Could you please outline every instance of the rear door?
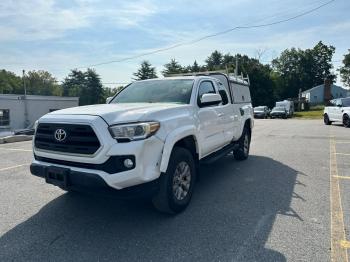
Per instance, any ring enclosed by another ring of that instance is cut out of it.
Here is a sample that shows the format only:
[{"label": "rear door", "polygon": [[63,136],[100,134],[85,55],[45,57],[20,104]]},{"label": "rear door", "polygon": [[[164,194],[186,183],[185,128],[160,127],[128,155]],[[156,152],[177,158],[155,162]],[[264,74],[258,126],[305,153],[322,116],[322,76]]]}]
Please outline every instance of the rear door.
[{"label": "rear door", "polygon": [[342,101],[341,99],[337,99],[336,102],[336,106],[334,108],[334,116],[333,116],[335,121],[342,121],[343,109],[342,105]]},{"label": "rear door", "polygon": [[[229,144],[232,140],[234,135],[236,124],[235,126],[234,110],[229,93],[227,89],[220,81],[216,81],[216,86],[217,84],[218,91],[222,99],[222,102],[216,109],[218,113],[219,117],[220,125],[222,125],[224,134],[224,142],[225,144]],[[238,119],[236,119],[237,123]]]}]

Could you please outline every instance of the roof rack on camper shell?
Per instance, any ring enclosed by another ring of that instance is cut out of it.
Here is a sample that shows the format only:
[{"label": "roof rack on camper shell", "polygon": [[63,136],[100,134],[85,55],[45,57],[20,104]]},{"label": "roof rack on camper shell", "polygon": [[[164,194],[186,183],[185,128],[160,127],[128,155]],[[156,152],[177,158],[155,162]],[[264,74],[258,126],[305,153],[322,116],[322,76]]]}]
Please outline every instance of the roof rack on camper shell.
[{"label": "roof rack on camper shell", "polygon": [[197,72],[187,73],[171,74],[165,75],[165,77],[169,77],[186,76],[205,76],[216,75],[220,74],[226,76],[229,81],[232,82],[239,84],[250,86],[250,81],[249,76],[248,74],[245,78],[243,75],[244,74],[238,75],[236,75],[231,73],[227,73],[227,71],[225,70],[219,70],[217,71],[211,71]]}]

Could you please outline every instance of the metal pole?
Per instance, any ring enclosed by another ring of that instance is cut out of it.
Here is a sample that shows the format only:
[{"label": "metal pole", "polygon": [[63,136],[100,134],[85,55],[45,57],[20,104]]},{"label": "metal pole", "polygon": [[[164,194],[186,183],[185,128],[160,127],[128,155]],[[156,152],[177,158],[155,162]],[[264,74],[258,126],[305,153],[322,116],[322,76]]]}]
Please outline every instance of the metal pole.
[{"label": "metal pole", "polygon": [[22,71],[23,75],[23,81],[24,95],[23,100],[24,98],[24,117],[25,119],[24,124],[24,128],[26,128],[29,124],[28,116],[27,101],[27,96],[26,98],[27,94],[25,78],[25,70]]},{"label": "metal pole", "polygon": [[235,71],[235,75],[237,78],[238,74],[238,58],[236,53],[236,60]]}]

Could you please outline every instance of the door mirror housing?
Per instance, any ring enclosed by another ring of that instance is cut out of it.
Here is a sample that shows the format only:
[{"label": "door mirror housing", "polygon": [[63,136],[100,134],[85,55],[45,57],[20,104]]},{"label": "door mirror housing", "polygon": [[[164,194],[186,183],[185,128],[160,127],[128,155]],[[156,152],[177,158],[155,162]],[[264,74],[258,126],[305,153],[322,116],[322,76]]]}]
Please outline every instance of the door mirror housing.
[{"label": "door mirror housing", "polygon": [[222,101],[222,99],[220,95],[218,94],[206,93],[208,94],[203,94],[201,98],[200,97],[200,101],[199,105],[200,107],[204,107],[208,106],[217,105],[221,103]]},{"label": "door mirror housing", "polygon": [[110,102],[113,98],[114,97],[108,97],[106,100],[106,104],[109,104]]}]

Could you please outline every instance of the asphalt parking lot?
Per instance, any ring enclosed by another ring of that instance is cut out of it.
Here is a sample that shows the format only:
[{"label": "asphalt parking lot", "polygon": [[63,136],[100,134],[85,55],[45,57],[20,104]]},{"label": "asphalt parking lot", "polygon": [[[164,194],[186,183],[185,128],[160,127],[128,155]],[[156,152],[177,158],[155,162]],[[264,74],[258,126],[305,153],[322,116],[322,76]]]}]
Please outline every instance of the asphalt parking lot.
[{"label": "asphalt parking lot", "polygon": [[325,126],[318,120],[256,120],[254,129],[250,159],[239,163],[230,155],[209,166],[202,167],[201,179],[197,184],[191,204],[185,212],[173,217],[157,213],[148,202],[136,201],[120,201],[68,193],[45,183],[42,179],[30,175],[29,166],[32,157],[30,141],[0,145],[0,261],[331,261],[347,261],[350,234],[350,130],[339,125]]}]

